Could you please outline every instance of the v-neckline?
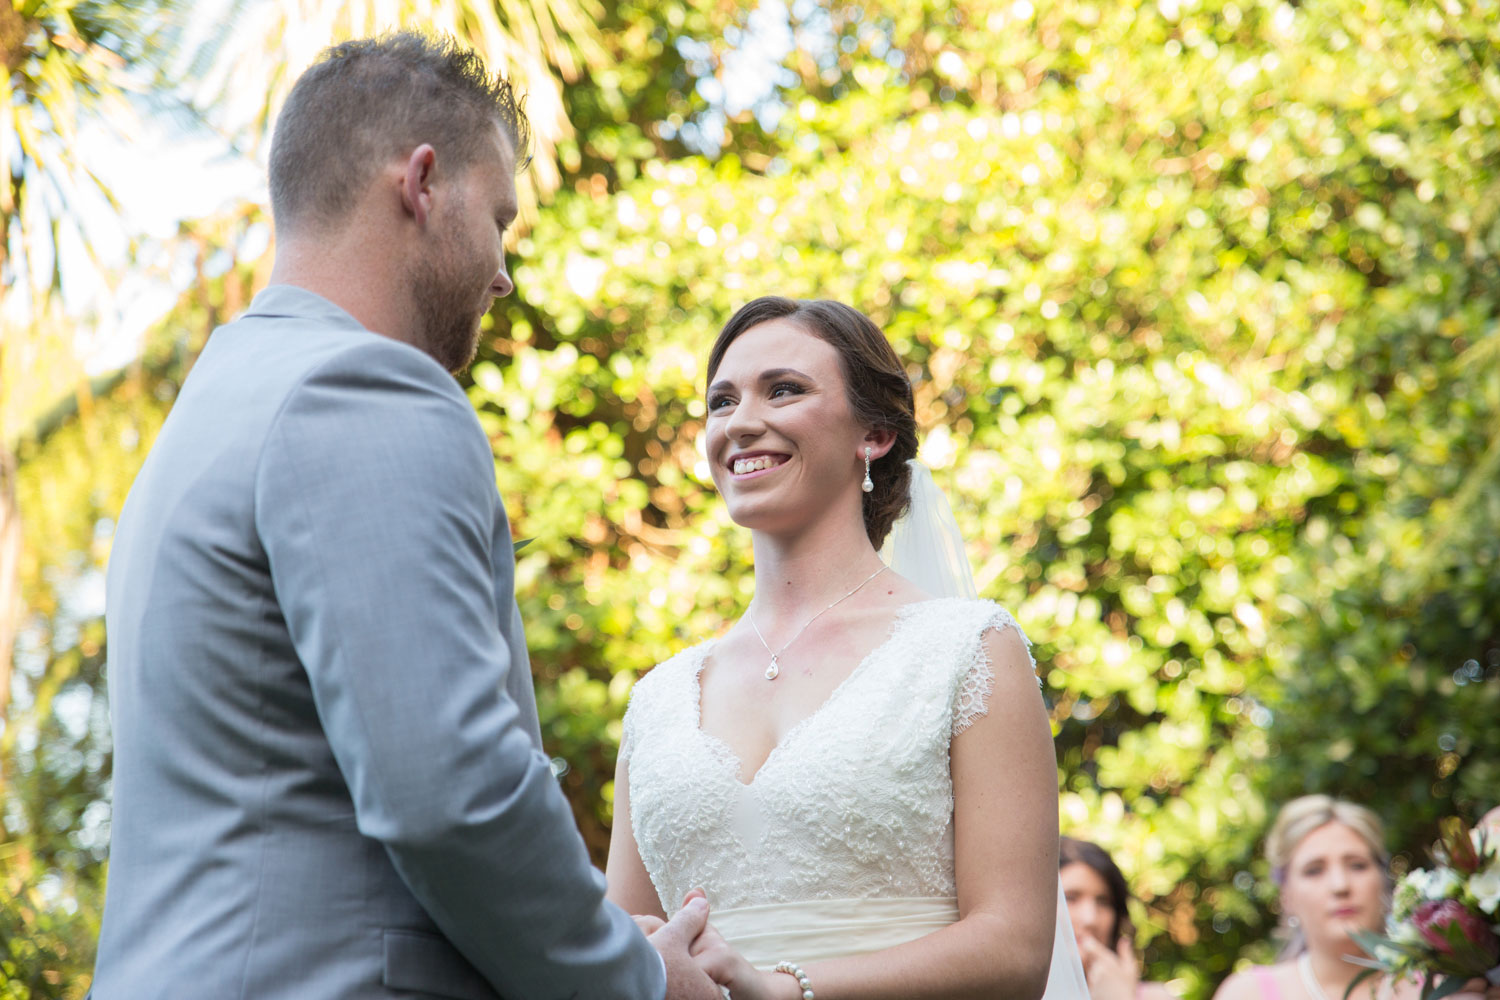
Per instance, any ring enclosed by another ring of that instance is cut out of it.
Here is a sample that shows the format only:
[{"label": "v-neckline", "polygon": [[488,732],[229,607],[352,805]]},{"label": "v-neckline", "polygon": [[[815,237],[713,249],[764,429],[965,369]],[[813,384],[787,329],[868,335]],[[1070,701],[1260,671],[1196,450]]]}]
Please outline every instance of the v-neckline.
[{"label": "v-neckline", "polygon": [[792,741],[838,699],[842,693],[896,637],[905,623],[910,610],[946,598],[932,598],[901,605],[896,609],[891,626],[885,638],[865,654],[854,668],[811,713],[795,722],[775,744],[747,782],[742,777],[745,771],[744,762],[726,741],[704,729],[702,725],[702,694],[701,675],[709,655],[718,644],[717,639],[705,644],[689,678],[691,693],[691,708],[694,728],[703,740],[723,758],[732,771],[731,778],[743,790],[752,789],[765,770]]}]

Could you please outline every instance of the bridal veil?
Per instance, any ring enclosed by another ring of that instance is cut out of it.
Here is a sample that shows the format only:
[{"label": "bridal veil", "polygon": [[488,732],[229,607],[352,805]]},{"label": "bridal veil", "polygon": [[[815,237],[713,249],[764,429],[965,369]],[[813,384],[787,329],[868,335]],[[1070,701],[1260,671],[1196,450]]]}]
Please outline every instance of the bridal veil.
[{"label": "bridal veil", "polygon": [[[911,470],[911,506],[895,523],[881,553],[891,568],[934,596],[972,598],[978,595],[962,537],[946,497],[937,486],[928,468],[917,460],[907,462]],[[1055,922],[1055,932],[1049,976],[1043,1000],[1088,1000],[1088,987],[1059,880]]]}]

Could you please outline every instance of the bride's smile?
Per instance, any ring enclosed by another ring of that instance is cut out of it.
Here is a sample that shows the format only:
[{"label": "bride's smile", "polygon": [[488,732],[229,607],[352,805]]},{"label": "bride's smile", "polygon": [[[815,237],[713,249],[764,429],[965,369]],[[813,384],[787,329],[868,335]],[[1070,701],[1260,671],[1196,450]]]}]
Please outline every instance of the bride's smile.
[{"label": "bride's smile", "polygon": [[782,466],[787,460],[788,456],[779,454],[760,452],[736,455],[730,461],[730,466],[735,477],[740,480]]}]

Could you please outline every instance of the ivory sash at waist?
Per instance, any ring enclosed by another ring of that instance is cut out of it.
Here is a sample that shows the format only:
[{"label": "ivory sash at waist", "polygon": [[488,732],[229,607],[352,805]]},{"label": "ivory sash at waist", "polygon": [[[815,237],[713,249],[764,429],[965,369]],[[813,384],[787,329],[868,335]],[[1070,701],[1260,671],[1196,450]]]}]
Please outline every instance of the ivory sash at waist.
[{"label": "ivory sash at waist", "polygon": [[917,898],[902,897],[803,901],[712,910],[709,922],[756,968],[769,969],[783,959],[803,964],[821,960],[871,952],[901,944],[955,923],[959,914],[955,897]]}]

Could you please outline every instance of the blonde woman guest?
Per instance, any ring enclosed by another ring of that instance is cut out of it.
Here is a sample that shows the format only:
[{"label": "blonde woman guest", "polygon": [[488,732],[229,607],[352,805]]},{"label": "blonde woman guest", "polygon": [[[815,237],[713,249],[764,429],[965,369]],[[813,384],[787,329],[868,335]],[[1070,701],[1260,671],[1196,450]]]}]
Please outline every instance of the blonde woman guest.
[{"label": "blonde woman guest", "polygon": [[[1324,795],[1309,795],[1292,800],[1282,808],[1267,839],[1266,854],[1280,888],[1282,931],[1286,944],[1277,964],[1251,967],[1224,980],[1213,1000],[1343,1000],[1347,993],[1349,1000],[1417,1000],[1419,983],[1369,977],[1349,991],[1367,956],[1351,936],[1356,930],[1382,931],[1390,902],[1389,862],[1381,820],[1368,808]],[[1500,1000],[1500,989],[1477,982],[1454,998]]]},{"label": "blonde woman guest", "polygon": [[1124,875],[1107,852],[1094,843],[1064,836],[1059,842],[1060,878],[1074,934],[1079,946],[1091,1000],[1175,1000],[1163,984],[1140,981],[1140,964],[1136,955],[1128,911],[1129,890]]}]

